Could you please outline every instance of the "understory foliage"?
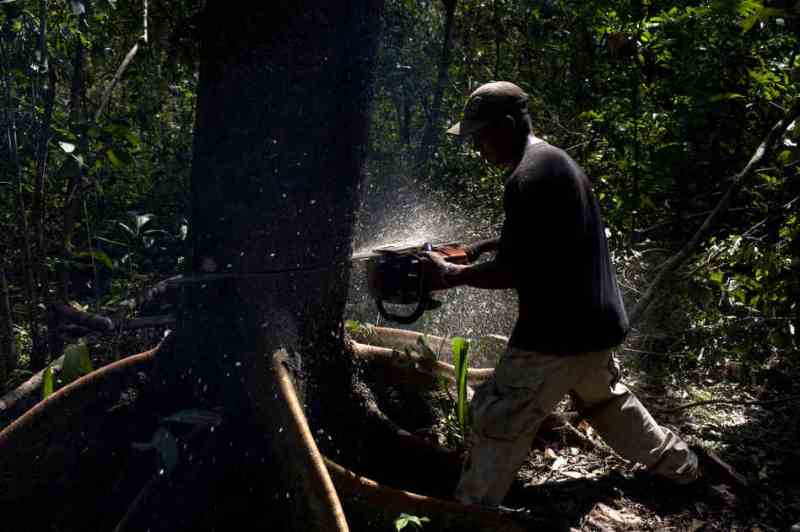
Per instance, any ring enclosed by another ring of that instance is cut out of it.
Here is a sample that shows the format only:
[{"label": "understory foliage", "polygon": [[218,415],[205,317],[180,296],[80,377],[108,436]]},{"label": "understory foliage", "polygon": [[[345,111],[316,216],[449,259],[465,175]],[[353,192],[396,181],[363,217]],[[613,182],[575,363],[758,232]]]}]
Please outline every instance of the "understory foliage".
[{"label": "understory foliage", "polygon": [[[398,176],[416,183],[437,199],[471,213],[483,229],[502,222],[502,172],[485,166],[469,143],[445,138],[443,127],[458,119],[465,96],[484,81],[514,80],[530,94],[535,133],[568,151],[587,170],[602,204],[628,304],[633,304],[662,261],[694,232],[769,130],[800,92],[800,7],[795,1],[646,1],[390,0],[387,4],[377,78],[367,178],[371,188],[392,190]],[[86,0],[65,2],[13,0],[0,4],[0,97],[2,101],[0,157],[0,235],[11,315],[2,317],[14,333],[0,344],[1,389],[14,372],[37,370],[60,353],[48,348],[46,309],[53,301],[75,301],[95,311],[131,297],[132,287],[179,272],[185,253],[184,239],[190,226],[188,184],[197,82],[197,51],[192,31],[200,4],[178,0],[149,1],[145,36],[144,3]],[[714,370],[734,367],[736,378],[797,361],[800,289],[800,148],[800,127],[791,126],[767,164],[741,193],[723,224],[675,278],[632,340],[633,347],[673,368]],[[449,46],[444,47],[448,5],[454,8]],[[138,51],[115,82],[120,64],[138,42]],[[429,147],[432,155],[423,168],[415,157]],[[434,96],[440,83],[443,97],[435,110]],[[439,133],[426,139],[424,133],[429,126]]]}]

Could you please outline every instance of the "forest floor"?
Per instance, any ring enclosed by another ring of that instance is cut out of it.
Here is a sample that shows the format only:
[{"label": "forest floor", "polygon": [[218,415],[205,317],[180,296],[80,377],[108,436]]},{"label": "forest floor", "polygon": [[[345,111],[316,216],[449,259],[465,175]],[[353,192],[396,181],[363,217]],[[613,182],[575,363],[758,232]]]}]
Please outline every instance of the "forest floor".
[{"label": "forest floor", "polygon": [[[750,488],[740,489],[731,482],[713,481],[701,487],[690,488],[672,485],[653,478],[613,453],[587,424],[577,427],[592,443],[589,449],[572,446],[561,441],[537,441],[506,503],[511,507],[528,509],[534,519],[539,516],[567,531],[688,531],[692,532],[725,531],[756,532],[787,531],[800,520],[800,447],[797,443],[800,429],[800,386],[797,379],[783,373],[758,385],[736,385],[724,378],[674,386],[649,383],[644,373],[626,370],[625,380],[660,423],[674,429],[690,443],[710,450],[747,478]],[[711,400],[731,403],[712,403],[670,412],[675,406]],[[794,400],[772,402],[788,397]]]},{"label": "forest floor", "polygon": [[[689,377],[693,372],[672,373],[668,378],[659,377],[649,368],[637,368],[636,359],[623,359],[623,380],[637,395],[658,421],[676,431],[690,443],[712,451],[749,480],[750,488],[742,489],[729,482],[713,482],[697,488],[688,488],[657,481],[615,454],[586,422],[577,426],[587,444],[576,443],[574,438],[537,439],[505,503],[508,507],[528,510],[534,530],[558,530],[568,532],[651,531],[668,532],[699,532],[722,531],[755,532],[786,532],[800,519],[800,413],[800,371],[782,368],[764,372],[762,378],[739,384],[725,374]],[[148,335],[138,332],[94,345],[93,351],[117,356],[138,351],[155,344],[161,335],[155,331]],[[715,402],[679,409],[683,405],[711,401]],[[567,400],[561,406],[568,409]]]}]

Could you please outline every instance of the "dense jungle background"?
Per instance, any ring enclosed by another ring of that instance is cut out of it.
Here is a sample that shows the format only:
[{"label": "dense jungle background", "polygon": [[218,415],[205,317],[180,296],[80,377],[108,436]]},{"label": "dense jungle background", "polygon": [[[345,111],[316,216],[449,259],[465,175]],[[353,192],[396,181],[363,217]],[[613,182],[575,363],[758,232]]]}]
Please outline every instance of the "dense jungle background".
[{"label": "dense jungle background", "polygon": [[[715,453],[747,480],[748,488],[718,484],[701,493],[684,493],[637,479],[635,467],[619,459],[583,423],[576,426],[582,444],[544,437],[538,441],[509,501],[568,530],[787,530],[800,519],[800,463],[798,409],[800,400],[800,128],[796,124],[800,91],[800,2],[741,0],[678,1],[386,0],[374,71],[374,92],[352,252],[398,242],[470,240],[496,235],[502,223],[503,172],[484,163],[469,143],[445,138],[444,129],[459,118],[467,94],[490,80],[512,80],[528,92],[535,134],[566,150],[584,168],[601,203],[620,283],[635,326],[620,353],[628,381],[657,419]],[[37,400],[102,366],[155,346],[173,328],[179,299],[166,280],[187,271],[193,227],[191,178],[201,51],[197,20],[206,3],[181,0],[4,0],[0,2],[0,250],[0,383],[2,428],[22,413],[9,410],[15,391],[33,378]],[[476,338],[509,334],[514,318],[514,295],[459,288],[410,329],[432,335]],[[354,263],[344,316],[351,331],[381,321],[365,292],[361,264]],[[397,514],[394,527],[434,529],[423,517]],[[304,216],[321,227],[320,206],[310,200]],[[316,125],[337,132],[355,127],[342,121]],[[249,3],[233,3],[227,8],[248,18]],[[471,365],[491,364],[491,358],[477,359]]]}]

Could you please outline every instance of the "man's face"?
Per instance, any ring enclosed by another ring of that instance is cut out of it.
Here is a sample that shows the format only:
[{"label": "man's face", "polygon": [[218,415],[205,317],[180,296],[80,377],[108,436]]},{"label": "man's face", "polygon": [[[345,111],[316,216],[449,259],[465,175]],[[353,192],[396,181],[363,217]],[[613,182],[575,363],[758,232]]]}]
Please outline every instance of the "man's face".
[{"label": "man's face", "polygon": [[513,156],[511,149],[513,145],[513,135],[509,128],[501,122],[499,123],[491,124],[479,130],[473,134],[472,138],[474,146],[480,153],[482,157],[492,164],[507,164]]}]

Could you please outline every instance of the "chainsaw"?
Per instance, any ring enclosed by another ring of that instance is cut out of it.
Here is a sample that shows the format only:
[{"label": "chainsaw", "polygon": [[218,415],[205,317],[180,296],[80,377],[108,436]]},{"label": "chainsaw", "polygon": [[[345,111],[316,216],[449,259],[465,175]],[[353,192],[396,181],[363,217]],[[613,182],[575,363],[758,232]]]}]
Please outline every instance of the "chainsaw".
[{"label": "chainsaw", "polygon": [[[408,246],[385,246],[366,253],[354,255],[353,260],[365,262],[368,290],[371,297],[375,300],[378,311],[384,319],[403,324],[410,324],[419,319],[425,311],[437,309],[442,303],[432,297],[430,293],[445,288],[437,285],[430,267],[422,257],[425,252],[435,252],[444,256],[446,261],[458,264],[468,264],[468,256],[466,251],[459,243],[435,244],[425,243],[420,245]],[[414,306],[412,311],[406,315],[390,312],[386,307],[386,303],[397,305]]]}]

